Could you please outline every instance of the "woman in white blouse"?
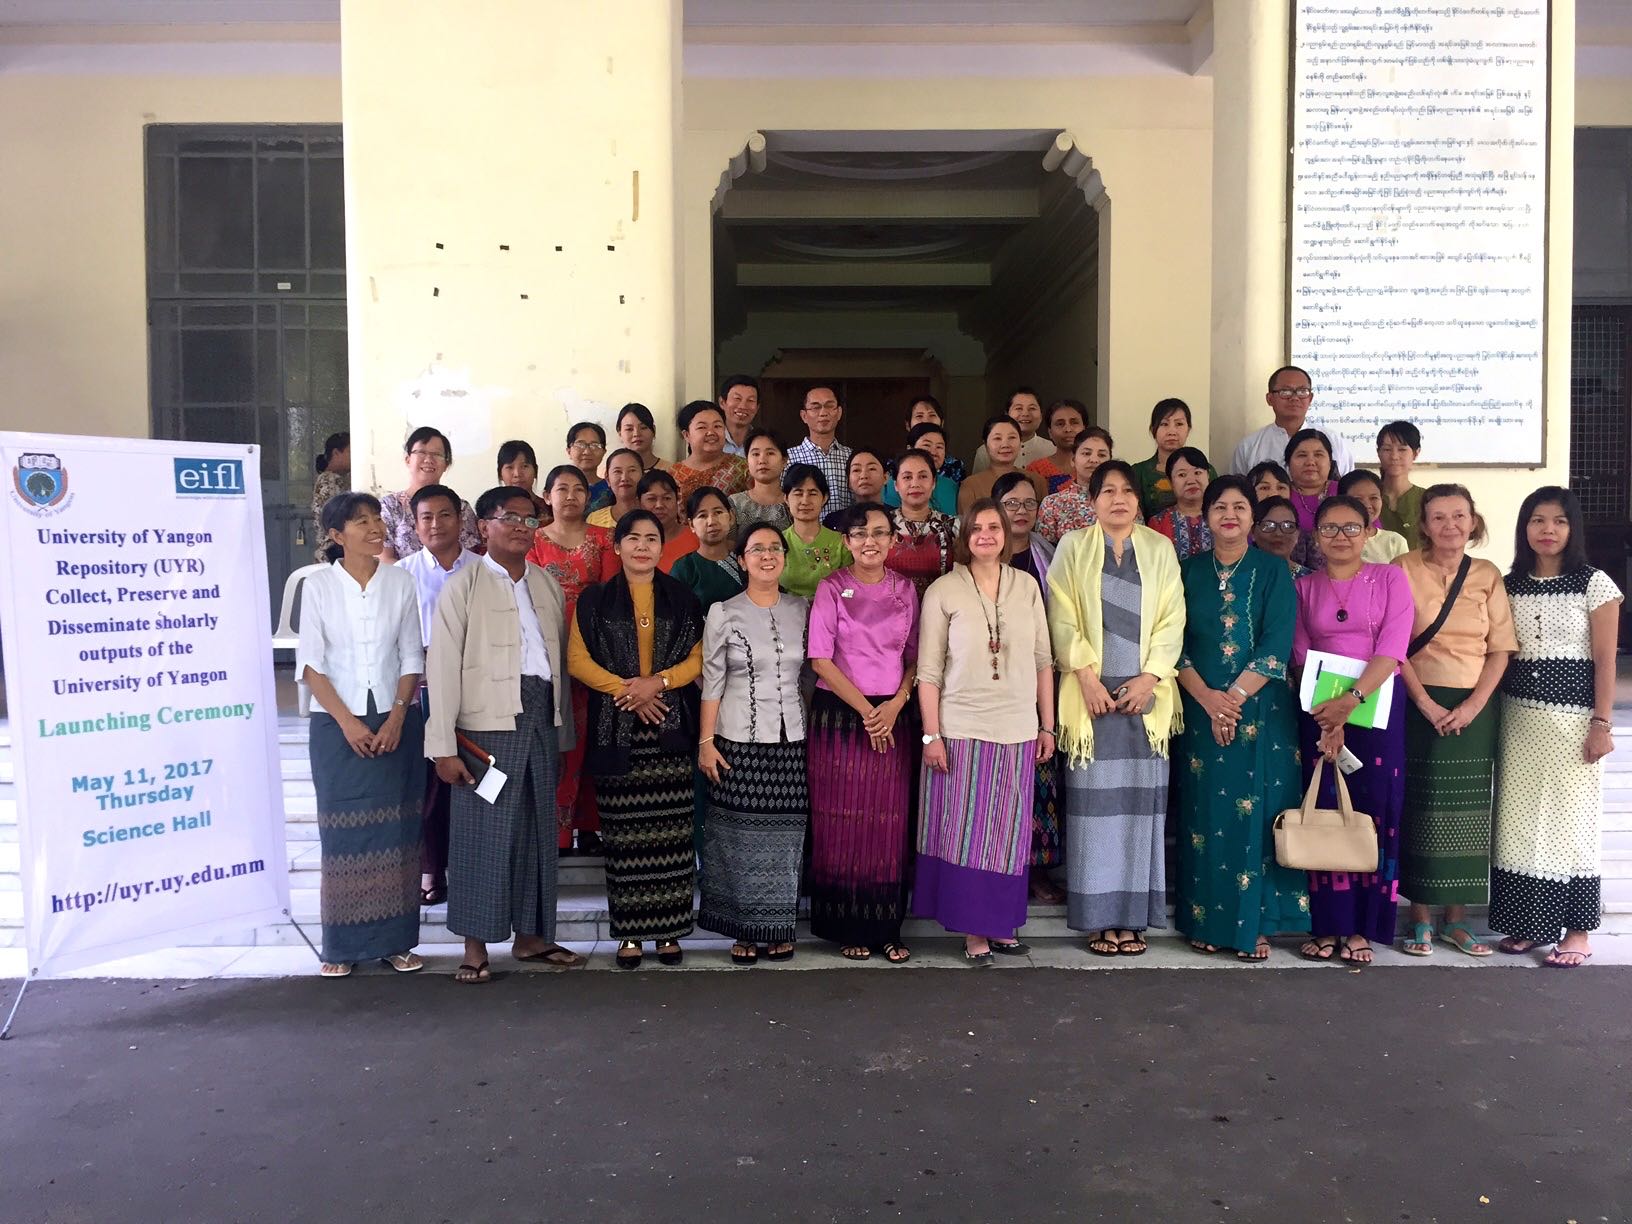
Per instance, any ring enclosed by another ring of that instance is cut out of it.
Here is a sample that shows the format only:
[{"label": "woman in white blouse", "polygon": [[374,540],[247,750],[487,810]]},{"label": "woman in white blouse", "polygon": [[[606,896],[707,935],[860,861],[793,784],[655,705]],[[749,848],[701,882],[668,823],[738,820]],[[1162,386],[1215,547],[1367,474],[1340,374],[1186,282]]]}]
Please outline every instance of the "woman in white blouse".
[{"label": "woman in white blouse", "polygon": [[346,977],[356,962],[380,958],[400,973],[423,967],[412,949],[418,941],[419,906],[420,810],[424,784],[423,724],[413,699],[425,666],[416,585],[410,574],[378,560],[386,536],[379,501],[367,493],[346,492],[325,502],[320,517],[332,565],[305,583],[296,668],[321,710],[311,716],[309,750],[317,802],[322,861],[321,904],[323,977]]}]

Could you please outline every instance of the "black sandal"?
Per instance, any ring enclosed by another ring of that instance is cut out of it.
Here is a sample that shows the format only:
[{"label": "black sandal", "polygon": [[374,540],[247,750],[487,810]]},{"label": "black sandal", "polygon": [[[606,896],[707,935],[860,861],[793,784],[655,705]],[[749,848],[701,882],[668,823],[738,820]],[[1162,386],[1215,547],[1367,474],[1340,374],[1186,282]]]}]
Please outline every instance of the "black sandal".
[{"label": "black sandal", "polygon": [[1312,937],[1300,946],[1299,953],[1301,958],[1321,963],[1331,963],[1338,944],[1338,937]]},{"label": "black sandal", "polygon": [[757,944],[733,944],[730,954],[733,964],[746,967],[757,965],[758,957]]},{"label": "black sandal", "polygon": [[[492,981],[492,976],[488,960],[483,960],[479,965],[463,964],[459,966],[454,978],[455,984],[486,984]],[[458,975],[467,971],[473,976],[463,977]]]},{"label": "black sandal", "polygon": [[903,944],[893,942],[884,944],[882,950],[885,957],[891,964],[902,964],[909,960],[912,954],[910,948]]},{"label": "black sandal", "polygon": [[840,948],[840,955],[849,961],[862,962],[869,960],[872,954],[869,948],[859,945],[847,945]]},{"label": "black sandal", "polygon": [[[639,967],[643,958],[640,941],[622,940],[614,960],[618,968],[631,970]],[[635,955],[625,957],[624,953],[630,949],[634,949]]]},{"label": "black sandal", "polygon": [[1143,955],[1148,949],[1148,943],[1136,932],[1131,937],[1118,942],[1118,955],[1125,956],[1136,956]]},{"label": "black sandal", "polygon": [[794,941],[788,941],[779,951],[773,951],[767,948],[766,958],[771,961],[787,961],[793,959],[796,949]]},{"label": "black sandal", "polygon": [[1088,941],[1088,950],[1095,955],[1105,957],[1116,957],[1119,953],[1119,945],[1118,941],[1110,937],[1107,932],[1101,931],[1098,935]]},{"label": "black sandal", "polygon": [[447,897],[447,889],[445,884],[421,889],[422,906],[427,907],[434,906],[445,901]]},{"label": "black sandal", "polygon": [[683,960],[683,950],[677,939],[666,943],[657,945],[657,953],[660,963],[667,966],[672,966],[681,964]]},{"label": "black sandal", "polygon": [[1007,956],[1020,956],[1027,955],[1031,952],[1030,946],[1018,940],[1006,942],[995,940],[988,940],[989,946],[994,953]]}]

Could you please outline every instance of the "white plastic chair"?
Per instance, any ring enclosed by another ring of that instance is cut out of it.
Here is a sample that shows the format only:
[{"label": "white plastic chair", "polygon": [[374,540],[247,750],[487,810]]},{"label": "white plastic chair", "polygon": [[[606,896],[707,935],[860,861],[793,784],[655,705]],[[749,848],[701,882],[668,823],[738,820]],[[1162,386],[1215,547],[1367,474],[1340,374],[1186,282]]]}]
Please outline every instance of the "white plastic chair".
[{"label": "white plastic chair", "polygon": [[[272,635],[272,648],[274,650],[297,650],[299,641],[298,628],[293,622],[293,616],[300,588],[308,578],[328,567],[320,563],[315,563],[295,569],[288,577],[283,592],[278,624]],[[311,697],[309,688],[301,678],[297,676],[298,709],[301,717],[309,717]]]}]

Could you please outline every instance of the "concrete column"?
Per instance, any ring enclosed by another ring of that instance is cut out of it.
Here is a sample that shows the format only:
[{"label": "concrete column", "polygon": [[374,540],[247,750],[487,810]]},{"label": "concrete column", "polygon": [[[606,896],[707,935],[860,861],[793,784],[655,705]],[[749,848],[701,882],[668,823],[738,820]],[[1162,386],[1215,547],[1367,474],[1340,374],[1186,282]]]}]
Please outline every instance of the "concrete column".
[{"label": "concrete column", "polygon": [[591,418],[611,429],[617,409],[630,399],[647,403],[662,423],[672,418],[678,403],[679,252],[674,161],[679,144],[680,0],[641,0],[617,6],[587,1],[486,0],[477,6],[426,0],[344,0],[342,30],[352,434],[357,485],[391,490],[402,486],[402,441],[410,429],[431,423],[450,436],[456,461],[447,479],[469,500],[494,483],[495,447],[509,437],[530,440],[544,469],[564,461],[564,431],[572,421]]},{"label": "concrete column", "polygon": [[1271,420],[1263,399],[1268,373],[1286,360],[1286,268],[1288,119],[1291,23],[1290,0],[1242,0],[1213,7],[1212,309],[1209,436],[1206,441],[1208,454],[1221,469],[1241,437]]}]

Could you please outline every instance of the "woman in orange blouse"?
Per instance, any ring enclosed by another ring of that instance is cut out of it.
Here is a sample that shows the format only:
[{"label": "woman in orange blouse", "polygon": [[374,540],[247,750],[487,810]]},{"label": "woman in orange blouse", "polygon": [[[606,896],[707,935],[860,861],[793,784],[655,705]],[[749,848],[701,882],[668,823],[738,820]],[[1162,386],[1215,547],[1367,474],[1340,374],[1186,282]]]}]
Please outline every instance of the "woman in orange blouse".
[{"label": "woman in orange blouse", "polygon": [[[1466,923],[1466,906],[1487,901],[1494,755],[1498,730],[1497,707],[1489,704],[1518,646],[1509,601],[1500,572],[1492,562],[1466,557],[1467,545],[1484,543],[1485,526],[1466,487],[1440,483],[1423,493],[1419,526],[1422,549],[1404,554],[1395,563],[1409,579],[1415,610],[1410,651],[1400,671],[1411,701],[1406,713],[1406,761],[1400,892],[1411,901],[1410,932],[1401,950],[1424,957],[1433,951],[1432,904],[1446,907],[1438,938],[1465,955],[1484,957],[1492,950],[1477,940]],[[1460,572],[1464,578],[1445,618],[1430,638],[1427,631],[1437,622]]]}]

